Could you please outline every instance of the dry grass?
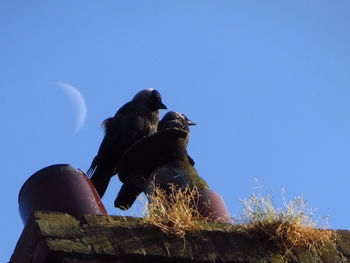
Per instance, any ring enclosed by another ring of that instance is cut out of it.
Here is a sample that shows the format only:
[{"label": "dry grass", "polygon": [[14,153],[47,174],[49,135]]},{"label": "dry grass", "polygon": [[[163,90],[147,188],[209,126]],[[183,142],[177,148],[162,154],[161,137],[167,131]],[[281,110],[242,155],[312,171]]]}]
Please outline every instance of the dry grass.
[{"label": "dry grass", "polygon": [[[274,245],[283,250],[286,254],[291,252],[297,248],[307,248],[312,252],[320,255],[330,246],[335,245],[336,235],[334,231],[326,229],[326,218],[323,225],[318,224],[314,217],[312,210],[307,207],[305,201],[301,198],[294,199],[288,203],[285,200],[283,208],[278,208],[273,204],[271,195],[263,196],[257,196],[253,194],[246,200],[242,200],[244,212],[238,221],[242,222],[235,228],[253,238],[263,241],[271,241]],[[213,230],[215,224],[210,224],[210,219],[202,216],[198,211],[198,201],[199,193],[197,188],[191,188],[179,189],[171,185],[168,192],[156,187],[153,195],[148,197],[150,201],[144,214],[144,222],[152,224],[160,228],[163,232],[184,238],[187,232],[197,233],[201,230]]]},{"label": "dry grass", "polygon": [[242,230],[254,238],[273,241],[275,245],[281,248],[285,251],[291,251],[295,248],[302,247],[306,248],[315,253],[320,254],[326,247],[335,243],[336,236],[334,231],[325,229],[324,226],[320,227],[315,220],[311,209],[307,209],[306,202],[301,198],[297,198],[288,203],[284,202],[284,208],[280,209],[276,208],[272,201],[271,195],[265,196],[255,196],[253,193],[248,200],[243,200],[244,214],[241,219],[242,221]]},{"label": "dry grass", "polygon": [[199,192],[197,188],[191,188],[179,189],[173,185],[169,185],[169,193],[155,186],[154,194],[148,196],[150,201],[147,208],[144,218],[145,222],[158,226],[163,232],[181,237],[183,238],[187,232],[196,233],[201,230],[206,229],[210,229],[208,222],[207,224],[208,219],[202,216],[198,211],[198,202]]}]

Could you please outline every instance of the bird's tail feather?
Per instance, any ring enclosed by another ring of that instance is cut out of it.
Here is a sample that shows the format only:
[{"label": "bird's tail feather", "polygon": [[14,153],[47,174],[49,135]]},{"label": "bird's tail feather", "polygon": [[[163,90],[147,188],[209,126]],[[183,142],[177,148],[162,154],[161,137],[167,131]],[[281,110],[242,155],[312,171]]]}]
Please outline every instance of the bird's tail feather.
[{"label": "bird's tail feather", "polygon": [[141,191],[137,188],[136,187],[125,184],[123,184],[115,200],[114,205],[115,207],[120,209],[122,210],[126,210],[130,208],[133,204],[137,198],[138,196],[142,191]]},{"label": "bird's tail feather", "polygon": [[95,167],[91,166],[86,173],[87,176],[91,179],[91,178],[93,175],[97,167],[95,166],[93,166]]},{"label": "bird's tail feather", "polygon": [[98,164],[97,155],[93,160],[91,164],[89,169],[88,170],[86,174],[87,174],[87,175],[91,180],[91,178],[94,174],[97,169],[98,165],[96,164]]},{"label": "bird's tail feather", "polygon": [[[87,173],[90,178],[90,179],[98,193],[100,197],[101,198],[102,198],[107,188],[111,178],[113,175],[113,173],[106,171],[105,170],[98,167],[94,168],[91,169],[93,169],[91,172],[90,169],[92,168],[89,169]],[[90,172],[90,174],[89,175],[89,170]]]}]

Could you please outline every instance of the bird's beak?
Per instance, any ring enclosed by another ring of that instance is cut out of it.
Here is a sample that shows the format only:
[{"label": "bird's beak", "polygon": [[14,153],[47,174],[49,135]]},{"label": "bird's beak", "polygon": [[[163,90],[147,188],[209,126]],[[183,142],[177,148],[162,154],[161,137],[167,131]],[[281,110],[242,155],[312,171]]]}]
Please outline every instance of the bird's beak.
[{"label": "bird's beak", "polygon": [[187,123],[189,126],[193,125],[197,125],[197,124],[188,119],[187,118]]},{"label": "bird's beak", "polygon": [[161,102],[159,102],[158,109],[167,109],[166,105],[165,105]]}]

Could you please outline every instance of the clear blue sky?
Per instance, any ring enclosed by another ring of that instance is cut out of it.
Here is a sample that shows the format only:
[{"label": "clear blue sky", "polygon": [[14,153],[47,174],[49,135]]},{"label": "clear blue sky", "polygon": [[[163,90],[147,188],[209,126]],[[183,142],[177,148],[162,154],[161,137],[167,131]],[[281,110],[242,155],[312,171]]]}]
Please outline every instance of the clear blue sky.
[{"label": "clear blue sky", "polygon": [[[103,134],[100,124],[106,118],[111,116],[138,91],[145,88],[158,88],[168,109],[184,113],[198,125],[192,128],[189,152],[196,162],[196,168],[213,190],[221,194],[233,216],[241,214],[240,199],[247,198],[255,189],[254,177],[258,179],[266,192],[271,192],[278,200],[284,187],[287,199],[302,195],[319,216],[329,216],[330,228],[349,228],[350,137],[350,2],[346,0],[331,1],[315,0],[278,1],[244,0],[210,1],[201,0],[151,1],[25,1],[3,0],[0,4],[0,90],[1,142],[0,151],[2,179],[1,202],[2,206],[0,246],[0,263],[8,260],[23,229],[18,210],[17,198],[20,187],[31,174],[48,165],[59,163],[69,163],[84,170],[88,168],[99,147]],[[56,85],[58,81],[69,83],[78,89],[85,98],[88,110],[86,122],[79,132],[74,134],[74,109],[67,95]],[[116,178],[111,184],[103,201],[110,214],[122,214],[112,204],[120,185]],[[137,206],[129,214],[140,215]]]}]

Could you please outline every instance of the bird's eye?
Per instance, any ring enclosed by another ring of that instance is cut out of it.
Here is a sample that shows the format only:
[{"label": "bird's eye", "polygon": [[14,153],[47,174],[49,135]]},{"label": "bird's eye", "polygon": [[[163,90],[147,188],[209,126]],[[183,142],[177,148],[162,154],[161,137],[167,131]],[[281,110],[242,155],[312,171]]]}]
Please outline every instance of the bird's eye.
[{"label": "bird's eye", "polygon": [[160,98],[160,95],[158,91],[154,90],[153,89],[152,96],[152,97],[156,98]]},{"label": "bird's eye", "polygon": [[151,96],[151,100],[155,101],[158,102],[156,101],[161,101],[161,97],[158,91],[154,90],[153,91]]}]

